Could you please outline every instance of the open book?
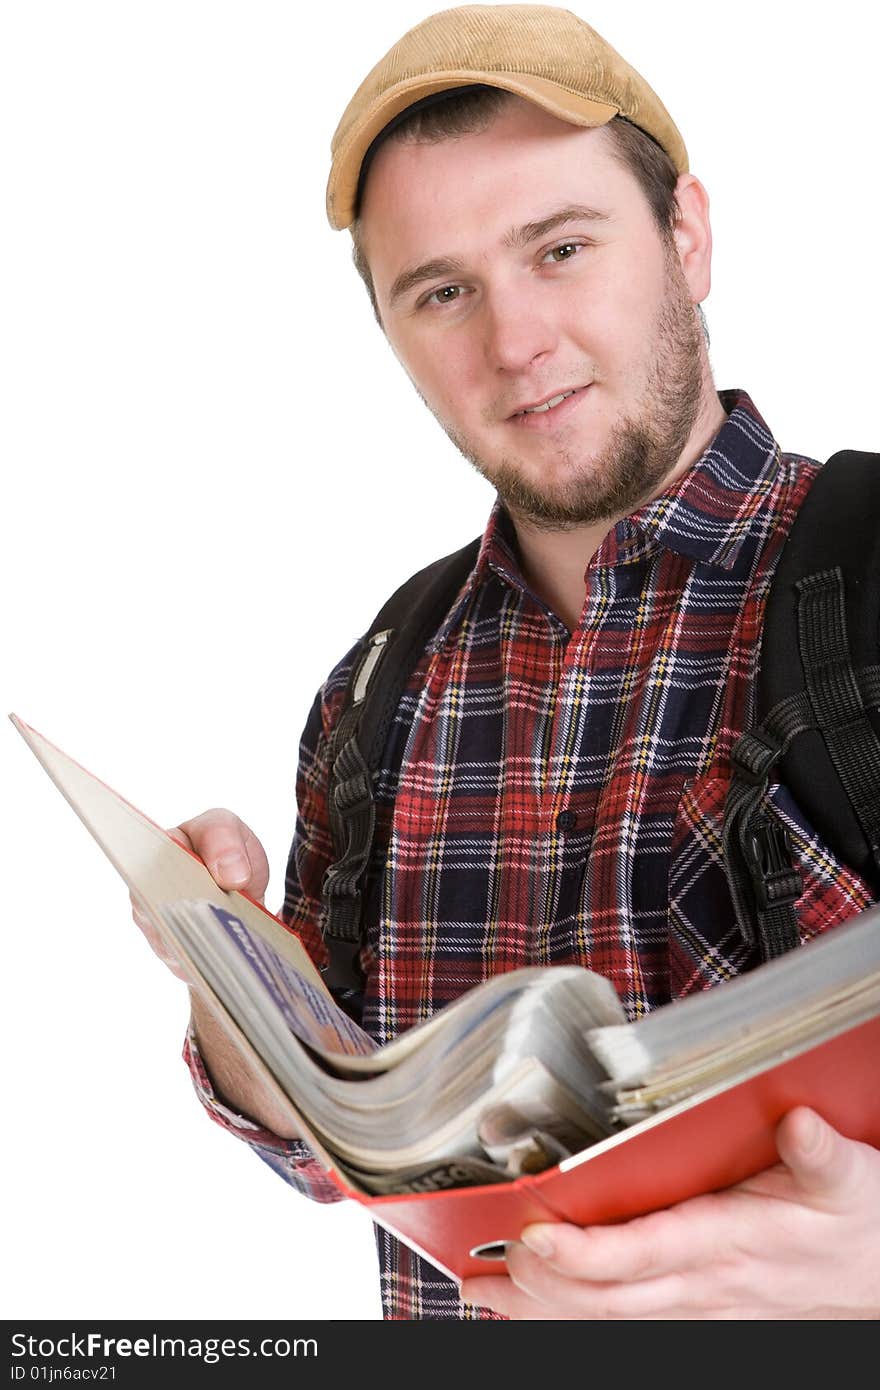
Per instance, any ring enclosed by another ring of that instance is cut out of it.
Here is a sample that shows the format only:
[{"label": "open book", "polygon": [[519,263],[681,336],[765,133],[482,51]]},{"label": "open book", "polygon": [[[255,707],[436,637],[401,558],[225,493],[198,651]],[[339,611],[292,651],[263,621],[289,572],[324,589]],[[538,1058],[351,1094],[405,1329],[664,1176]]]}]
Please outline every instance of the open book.
[{"label": "open book", "polygon": [[[572,1182],[587,1158],[609,1156],[613,1168],[626,1169],[621,1143],[662,1130],[660,1148],[693,1130],[695,1112],[705,1110],[703,1129],[735,1115],[726,1127],[743,1138],[744,1151],[697,1157],[682,1147],[675,1172],[645,1195],[624,1193],[608,1210],[619,1216],[719,1184],[773,1160],[771,1122],[793,1104],[827,1102],[826,1113],[856,1137],[880,1140],[880,1100],[875,1061],[880,1024],[880,908],[875,908],[748,974],[628,1023],[610,982],[578,966],[517,969],[491,978],[381,1049],[335,1002],[297,937],[246,895],[222,891],[196,856],[15,716],[10,718],[209,1000],[217,1017],[345,1191],[370,1205],[389,1199],[382,1221],[445,1269],[462,1274],[480,1242],[468,1196],[481,1192],[480,1217],[497,1221],[493,1235],[531,1219],[582,1211],[583,1187]],[[446,1216],[449,1231],[464,1221],[462,1238],[437,1258],[431,1222],[406,1199],[459,1200]],[[516,1188],[516,1211],[498,1200]]]},{"label": "open book", "polygon": [[317,989],[288,959],[231,912],[202,900],[165,905],[160,923],[241,1028],[292,1102],[349,1179],[369,1192],[410,1192],[497,1181],[547,1168],[595,1141],[720,1082],[730,1082],[880,1013],[880,909],[873,909],[800,950],[712,991],[693,996],[629,1024],[608,980],[578,966],[516,969],[488,980],[380,1049],[324,992]]}]

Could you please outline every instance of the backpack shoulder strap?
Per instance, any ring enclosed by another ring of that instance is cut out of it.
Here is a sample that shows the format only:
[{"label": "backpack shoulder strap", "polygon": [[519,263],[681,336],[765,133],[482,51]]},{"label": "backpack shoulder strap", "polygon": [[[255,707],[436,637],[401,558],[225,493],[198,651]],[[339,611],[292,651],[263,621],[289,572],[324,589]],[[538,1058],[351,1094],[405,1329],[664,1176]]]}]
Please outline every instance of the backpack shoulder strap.
[{"label": "backpack shoulder strap", "polygon": [[828,846],[871,883],[880,875],[880,561],[880,454],[843,450],[832,456],[819,472],[796,517],[784,547],[768,595],[762,637],[755,728],[742,735],[732,750],[732,775],[723,833],[725,859],[740,926],[747,940],[758,942],[765,959],[799,944],[794,905],[803,888],[785,831],[762,815],[762,801],[771,778],[784,782]]},{"label": "backpack shoulder strap", "polygon": [[362,944],[365,877],[375,832],[374,778],[406,683],[430,639],[436,633],[474,565],[482,538],[478,537],[459,550],[430,564],[403,583],[382,607],[361,640],[330,742],[329,808],[335,859],[326,871],[322,888],[323,906],[321,929],[330,959],[325,975],[328,988],[358,990],[362,984],[357,961]]}]

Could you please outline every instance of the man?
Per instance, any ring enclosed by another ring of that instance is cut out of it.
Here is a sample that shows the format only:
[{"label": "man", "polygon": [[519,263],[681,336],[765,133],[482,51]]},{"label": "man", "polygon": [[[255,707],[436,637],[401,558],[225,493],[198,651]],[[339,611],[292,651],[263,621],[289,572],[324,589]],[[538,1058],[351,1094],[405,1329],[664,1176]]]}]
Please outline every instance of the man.
[{"label": "man", "polygon": [[[363,1025],[383,1043],[492,973],[519,965],[579,962],[610,976],[631,1016],[755,966],[758,957],[738,930],[717,845],[731,746],[750,718],[763,603],[784,538],[819,465],[781,450],[745,391],[715,391],[698,307],[709,291],[712,247],[706,190],[688,170],[684,143],[657,95],[602,39],[568,12],[541,6],[475,6],[434,15],[404,37],[363,82],[336,130],[327,206],[332,226],[350,231],[378,323],[423,401],[498,495],[473,572],[414,670],[390,734],[376,789],[382,859],[364,945]],[[385,1316],[411,1318],[880,1317],[880,1155],[799,1108],[779,1126],[779,1165],[734,1188],[614,1228],[530,1227],[508,1257],[508,1274],[453,1283],[379,1231]],[[339,1195],[232,1049],[195,991],[186,1057],[208,1110],[299,1189],[322,1201]],[[283,916],[321,961],[320,885],[331,854],[327,804],[327,744],[355,653],[346,654],[318,693],[301,742],[298,815]],[[176,828],[223,884],[263,897],[269,869],[257,837],[230,812],[209,812]],[[871,889],[830,853],[800,858],[805,888],[797,906],[802,939],[834,926],[871,901]],[[811,830],[781,787],[772,804],[802,850]]]}]

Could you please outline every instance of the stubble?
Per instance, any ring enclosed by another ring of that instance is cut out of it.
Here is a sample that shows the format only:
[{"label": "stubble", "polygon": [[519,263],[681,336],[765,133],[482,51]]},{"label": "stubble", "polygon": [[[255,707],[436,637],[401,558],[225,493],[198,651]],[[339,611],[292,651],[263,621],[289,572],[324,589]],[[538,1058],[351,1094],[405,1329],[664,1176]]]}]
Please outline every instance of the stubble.
[{"label": "stubble", "polygon": [[701,330],[696,307],[690,299],[677,257],[671,247],[666,248],[666,292],[655,322],[654,345],[642,397],[632,411],[618,420],[602,452],[579,460],[564,470],[568,477],[556,487],[529,484],[523,464],[512,456],[488,465],[464,436],[437,417],[449,438],[466,459],[493,486],[512,517],[542,531],[560,531],[626,516],[659,492],[679,460],[699,414],[702,393]]}]

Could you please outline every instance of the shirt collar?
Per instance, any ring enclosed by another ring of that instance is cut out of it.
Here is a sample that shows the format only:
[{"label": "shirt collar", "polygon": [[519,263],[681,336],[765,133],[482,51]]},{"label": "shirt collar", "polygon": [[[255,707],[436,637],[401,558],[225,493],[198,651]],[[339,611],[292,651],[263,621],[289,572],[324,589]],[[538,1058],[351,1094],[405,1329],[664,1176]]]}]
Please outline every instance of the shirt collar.
[{"label": "shirt collar", "polygon": [[734,389],[717,393],[728,417],[706,450],[674,486],[617,524],[602,546],[596,562],[610,564],[631,562],[655,550],[660,545],[697,561],[732,570],[741,549],[763,511],[778,471],[782,452],[747,392]]},{"label": "shirt collar", "polygon": [[[619,522],[608,533],[591,564],[598,567],[636,563],[663,547],[693,559],[730,571],[762,510],[779,468],[780,449],[747,392],[736,388],[717,392],[727,418],[701,456],[672,487]],[[459,620],[475,587],[492,572],[521,590],[529,590],[521,569],[514,526],[500,499],[496,498],[483,535],[474,568],[431,646],[438,648]]]}]

